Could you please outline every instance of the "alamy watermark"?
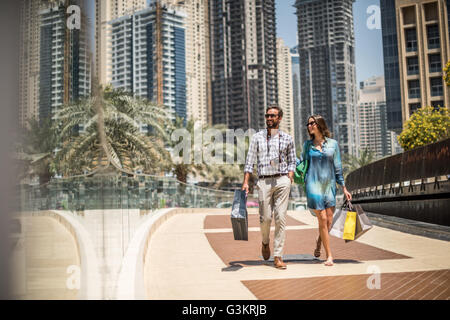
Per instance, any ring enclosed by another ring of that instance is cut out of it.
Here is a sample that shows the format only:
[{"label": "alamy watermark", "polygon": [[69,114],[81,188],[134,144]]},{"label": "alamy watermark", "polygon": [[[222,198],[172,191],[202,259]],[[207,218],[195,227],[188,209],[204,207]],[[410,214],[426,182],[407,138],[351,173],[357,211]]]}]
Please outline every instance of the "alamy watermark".
[{"label": "alamy watermark", "polygon": [[379,6],[375,5],[372,5],[367,8],[366,12],[369,16],[366,22],[367,28],[370,30],[380,30],[381,28],[381,10]]},{"label": "alamy watermark", "polygon": [[199,122],[195,122],[193,132],[189,132],[186,128],[182,128],[174,130],[171,135],[171,141],[176,143],[172,151],[172,156],[175,163],[192,164],[198,165],[201,164],[215,165],[228,164],[245,164],[246,154],[246,137],[250,140],[257,130],[249,129],[245,131],[241,129],[232,130],[234,129],[221,130],[213,128],[204,130]]},{"label": "alamy watermark", "polygon": [[378,266],[372,265],[370,265],[367,269],[367,273],[372,275],[367,279],[366,284],[368,289],[371,290],[380,290],[381,288],[381,270]]},{"label": "alamy watermark", "polygon": [[75,5],[70,5],[67,9],[66,13],[71,15],[67,18],[67,20],[66,24],[68,29],[73,30],[75,29],[80,30],[81,26],[81,10],[79,6]]},{"label": "alamy watermark", "polygon": [[71,265],[67,267],[66,272],[66,273],[70,275],[68,277],[66,280],[66,288],[70,290],[78,290],[80,289],[81,277],[81,270],[79,266],[77,265]]}]

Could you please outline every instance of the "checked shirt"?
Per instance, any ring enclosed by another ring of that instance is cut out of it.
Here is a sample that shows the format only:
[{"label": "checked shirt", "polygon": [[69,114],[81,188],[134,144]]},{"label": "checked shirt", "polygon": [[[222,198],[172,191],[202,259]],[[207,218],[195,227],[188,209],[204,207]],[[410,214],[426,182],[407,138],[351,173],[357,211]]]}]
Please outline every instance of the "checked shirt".
[{"label": "checked shirt", "polygon": [[[291,171],[295,171],[296,163],[295,148],[293,138],[288,134],[278,129],[278,133],[267,141],[267,129],[263,129],[254,135],[251,140],[244,170],[244,172],[252,173],[254,164],[257,163],[257,169],[258,177],[279,174],[286,174]],[[272,159],[280,159],[280,163],[279,166],[273,167],[270,162]]]}]

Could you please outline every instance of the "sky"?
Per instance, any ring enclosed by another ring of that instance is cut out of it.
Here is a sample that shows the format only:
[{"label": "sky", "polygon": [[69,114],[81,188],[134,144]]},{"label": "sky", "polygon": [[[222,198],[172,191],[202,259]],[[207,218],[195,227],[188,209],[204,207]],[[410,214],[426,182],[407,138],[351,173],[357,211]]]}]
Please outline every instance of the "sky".
[{"label": "sky", "polygon": [[[353,6],[355,41],[355,56],[357,79],[357,83],[365,80],[373,76],[380,76],[384,75],[382,39],[381,28],[377,29],[369,29],[367,22],[373,15],[373,11],[366,13],[369,7],[374,5],[379,7],[379,0],[356,0]],[[287,46],[292,47],[297,46],[297,18],[295,14],[296,8],[292,6],[295,4],[296,0],[276,0],[276,11],[277,37],[282,38]]]}]

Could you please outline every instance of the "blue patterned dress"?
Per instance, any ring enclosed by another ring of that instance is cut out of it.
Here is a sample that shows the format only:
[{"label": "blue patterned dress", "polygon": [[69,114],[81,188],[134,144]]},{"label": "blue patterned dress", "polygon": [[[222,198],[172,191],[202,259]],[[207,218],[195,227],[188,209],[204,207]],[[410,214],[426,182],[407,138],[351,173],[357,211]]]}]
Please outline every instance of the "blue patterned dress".
[{"label": "blue patterned dress", "polygon": [[304,154],[306,149],[306,156],[309,162],[309,167],[305,177],[307,204],[309,209],[320,210],[336,206],[336,183],[342,186],[345,186],[340,153],[338,144],[336,140],[329,138],[325,138],[321,151],[315,148],[311,140],[306,141],[303,146]]}]

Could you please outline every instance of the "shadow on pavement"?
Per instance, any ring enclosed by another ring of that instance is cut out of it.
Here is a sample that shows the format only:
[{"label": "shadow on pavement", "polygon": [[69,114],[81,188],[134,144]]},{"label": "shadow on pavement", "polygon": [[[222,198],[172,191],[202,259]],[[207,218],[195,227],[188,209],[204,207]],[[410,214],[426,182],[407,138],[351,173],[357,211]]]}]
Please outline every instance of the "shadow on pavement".
[{"label": "shadow on pavement", "polygon": [[[238,271],[239,270],[246,266],[273,266],[273,257],[265,261],[261,256],[261,260],[251,260],[233,261],[229,262],[229,266],[221,269],[223,273],[224,272]],[[283,261],[288,264],[321,264],[325,262],[325,260],[321,260],[316,258],[311,255],[307,254],[300,254],[296,255],[283,255]],[[334,264],[359,264],[363,262],[355,260],[349,259],[334,259]]]}]

